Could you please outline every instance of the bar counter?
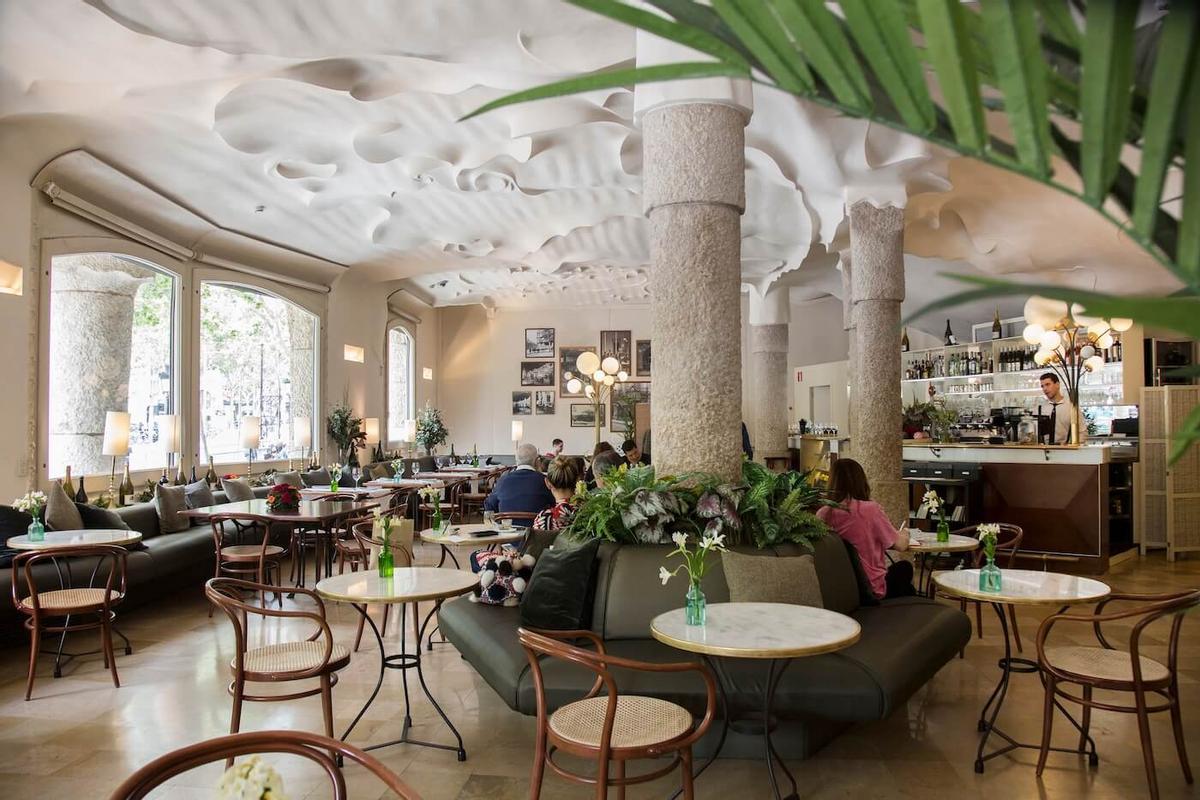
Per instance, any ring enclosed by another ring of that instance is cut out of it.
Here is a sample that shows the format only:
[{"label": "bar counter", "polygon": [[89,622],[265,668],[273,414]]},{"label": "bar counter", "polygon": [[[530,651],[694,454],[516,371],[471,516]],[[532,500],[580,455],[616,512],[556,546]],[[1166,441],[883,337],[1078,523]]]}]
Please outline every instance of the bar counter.
[{"label": "bar counter", "polygon": [[[1137,461],[1137,444],[1096,443],[1079,446],[956,444],[939,444],[924,440],[905,440],[903,449],[907,481],[912,484],[927,484],[936,490],[939,484],[960,484],[970,496],[970,519],[974,522],[1003,522],[1019,525],[1025,533],[1020,546],[1020,565],[1033,567],[1050,562],[1047,568],[1084,574],[1102,574],[1108,570],[1110,549],[1109,486],[1112,465]],[[918,463],[930,465],[929,475],[912,475]]]}]

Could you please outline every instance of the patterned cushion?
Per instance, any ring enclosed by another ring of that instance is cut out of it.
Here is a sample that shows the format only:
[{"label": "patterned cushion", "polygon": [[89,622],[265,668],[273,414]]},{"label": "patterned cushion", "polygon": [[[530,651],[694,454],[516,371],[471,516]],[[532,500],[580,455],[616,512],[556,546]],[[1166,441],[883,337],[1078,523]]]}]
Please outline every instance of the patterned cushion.
[{"label": "patterned cushion", "polygon": [[245,479],[227,479],[223,478],[221,482],[228,502],[240,502],[249,501],[254,499],[253,489]]},{"label": "patterned cushion", "polygon": [[[521,556],[514,551],[506,549],[502,552],[483,559],[481,564],[473,564],[473,568],[479,567],[480,580],[469,599],[473,602],[511,607],[518,606],[532,574],[535,559],[531,556]],[[472,554],[473,563],[478,554]]]},{"label": "patterned cushion", "polygon": [[781,557],[750,555],[733,552],[721,553],[722,566],[729,588],[730,602],[751,602],[784,603],[824,608],[813,555]]},{"label": "patterned cushion", "polygon": [[83,528],[83,521],[73,499],[67,496],[61,481],[53,481],[47,493],[47,503],[44,514],[44,520],[47,527],[53,530],[79,530]]}]

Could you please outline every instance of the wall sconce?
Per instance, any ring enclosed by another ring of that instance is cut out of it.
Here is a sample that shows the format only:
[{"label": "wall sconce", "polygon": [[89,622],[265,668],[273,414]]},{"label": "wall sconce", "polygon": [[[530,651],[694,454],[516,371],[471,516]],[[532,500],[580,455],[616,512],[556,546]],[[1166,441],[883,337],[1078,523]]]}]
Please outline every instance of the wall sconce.
[{"label": "wall sconce", "polygon": [[433,380],[433,372],[432,368],[428,367],[424,367],[422,371],[424,381],[425,380]]},{"label": "wall sconce", "polygon": [[365,363],[365,351],[363,347],[347,344],[343,346],[344,358],[345,361],[357,363]]}]

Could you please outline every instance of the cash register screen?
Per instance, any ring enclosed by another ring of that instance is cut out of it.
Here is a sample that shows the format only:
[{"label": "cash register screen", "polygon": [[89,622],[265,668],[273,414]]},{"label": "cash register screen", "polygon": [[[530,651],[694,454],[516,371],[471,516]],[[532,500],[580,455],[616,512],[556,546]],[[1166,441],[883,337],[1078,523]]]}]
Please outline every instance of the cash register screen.
[{"label": "cash register screen", "polygon": [[1106,405],[1085,407],[1084,412],[1095,424],[1097,429],[1096,435],[1106,436],[1112,434],[1112,423],[1114,419],[1136,419],[1138,415],[1138,405]]}]

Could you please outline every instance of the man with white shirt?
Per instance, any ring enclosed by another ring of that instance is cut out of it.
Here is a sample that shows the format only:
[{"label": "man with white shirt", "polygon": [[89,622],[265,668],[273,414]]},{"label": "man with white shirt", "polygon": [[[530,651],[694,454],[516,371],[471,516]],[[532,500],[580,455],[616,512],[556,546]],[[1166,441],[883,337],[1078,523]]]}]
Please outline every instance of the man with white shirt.
[{"label": "man with white shirt", "polygon": [[[1070,444],[1071,421],[1075,412],[1071,402],[1063,395],[1059,378],[1055,373],[1045,373],[1040,376],[1039,382],[1046,400],[1039,403],[1037,409],[1039,416],[1049,419],[1049,426],[1046,430],[1050,433],[1050,444]],[[1039,441],[1043,434],[1043,427],[1039,423]],[[1084,437],[1084,430],[1079,432],[1081,444]]]},{"label": "man with white shirt", "polygon": [[[523,443],[518,446],[516,457],[517,467],[502,476],[484,502],[484,510],[495,512],[520,512],[537,513],[554,505],[556,501],[547,486],[545,478],[534,466],[538,458],[538,450],[533,444]],[[528,527],[531,523],[523,520],[513,522],[516,526]]]}]

